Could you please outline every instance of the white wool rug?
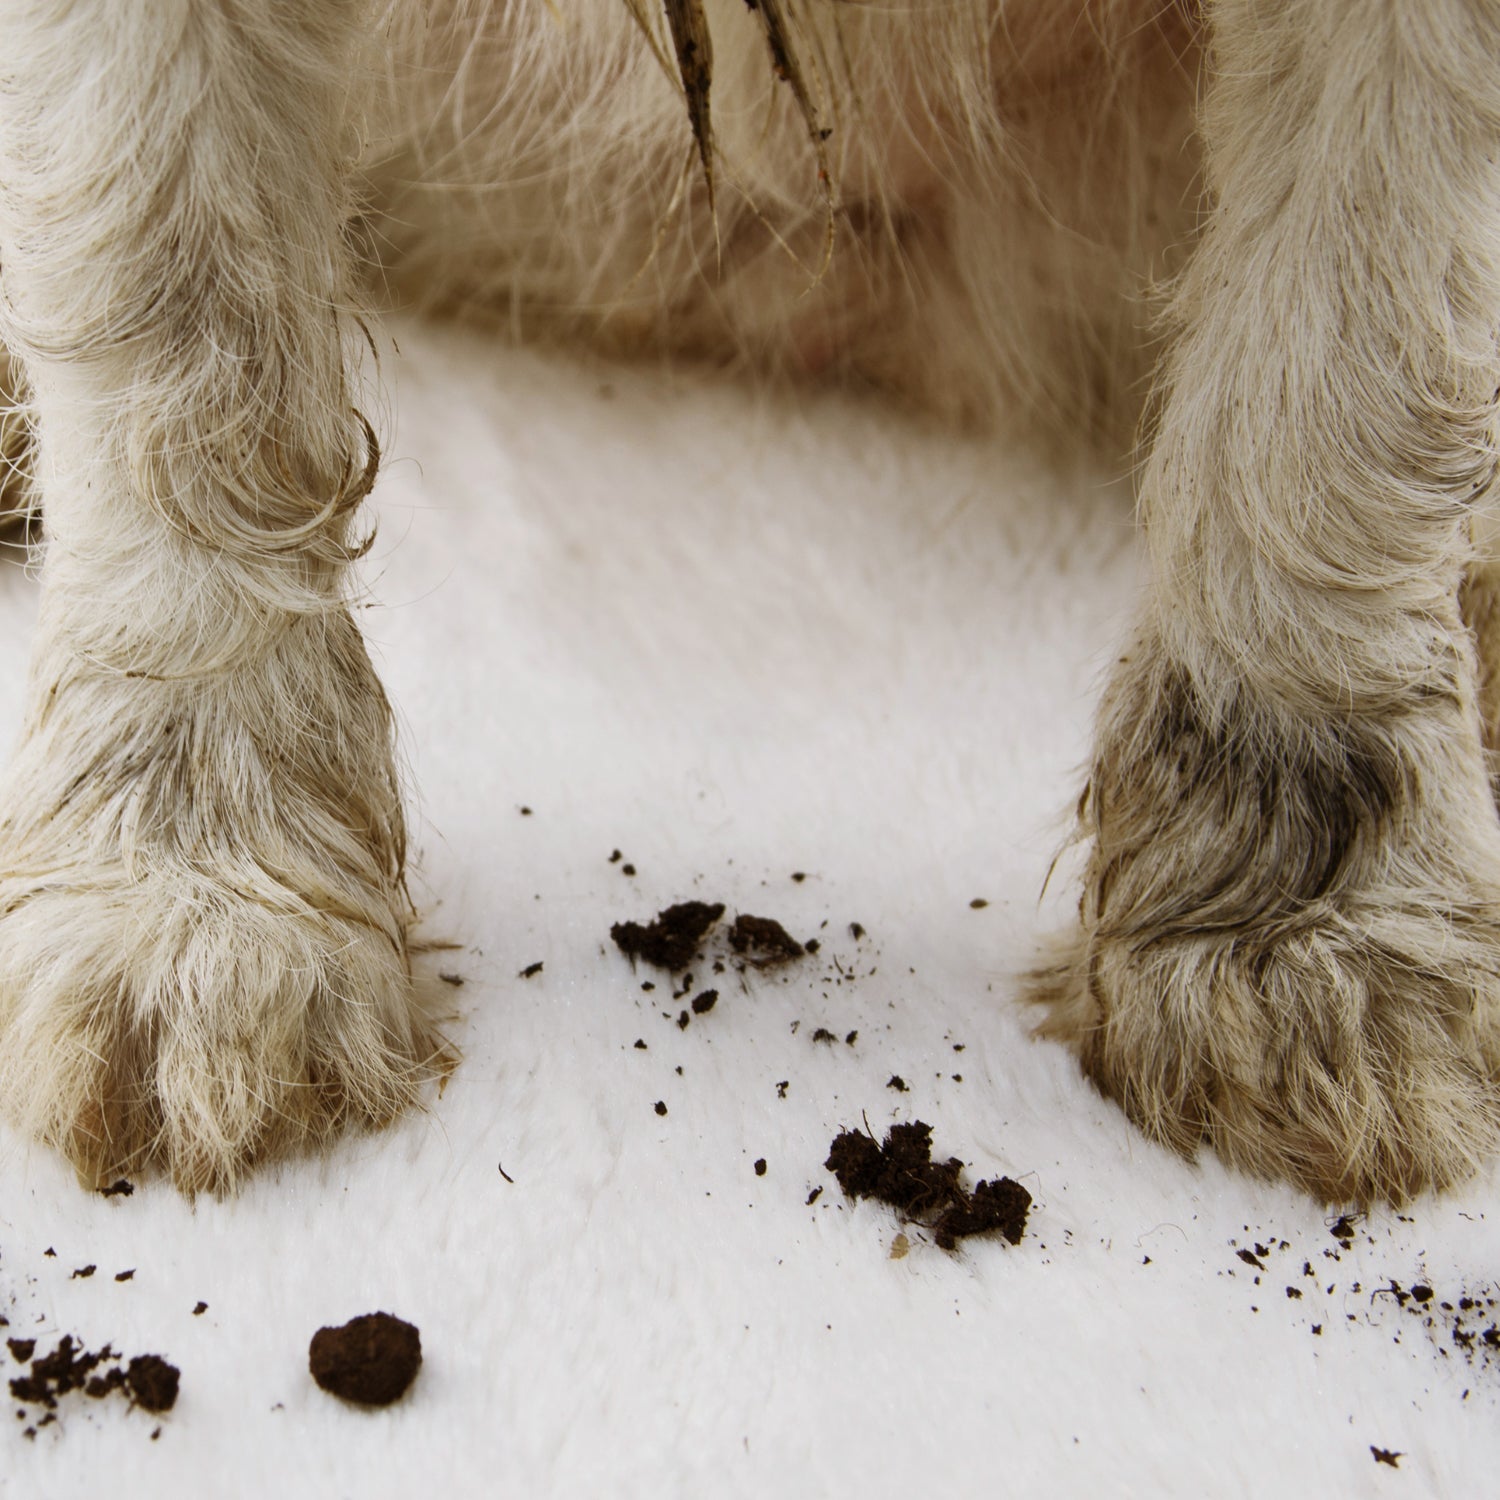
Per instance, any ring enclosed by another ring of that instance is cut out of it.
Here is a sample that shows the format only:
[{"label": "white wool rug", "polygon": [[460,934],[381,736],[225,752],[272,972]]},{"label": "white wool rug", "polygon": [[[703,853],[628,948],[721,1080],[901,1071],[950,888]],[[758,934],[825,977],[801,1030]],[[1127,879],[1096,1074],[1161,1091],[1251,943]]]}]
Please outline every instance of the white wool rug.
[{"label": "white wool rug", "polygon": [[[399,714],[415,792],[413,889],[450,985],[462,1064],[423,1118],[256,1177],[236,1200],[185,1202],[158,1180],[113,1197],[85,1194],[53,1155],[0,1133],[0,1336],[162,1355],[181,1369],[180,1399],[165,1416],[73,1392],[47,1410],[13,1400],[0,1425],[0,1497],[350,1496],[1473,1495],[1491,1491],[1500,1455],[1500,1229],[1493,1172],[1456,1195],[1348,1223],[1295,1193],[1181,1161],[1144,1142],[1017,1007],[1017,978],[1074,900],[1067,859],[1040,895],[1078,789],[1099,675],[1127,620],[1140,571],[1125,488],[848,401],[756,393],[726,379],[594,365],[403,322],[384,372],[394,400],[364,623]],[[846,1201],[823,1164],[836,1131],[929,1122],[937,1155],[962,1158],[966,1182],[1009,1174],[1035,1198],[1021,1243],[977,1237],[950,1254],[887,1207]],[[318,1327],[381,1309],[419,1326],[425,1362],[407,1397],[384,1411],[346,1407],[308,1378],[307,1341]],[[610,926],[690,898],[726,904],[721,934],[687,990],[615,949]],[[0,576],[0,723],[14,733],[35,587],[18,567]],[[818,951],[778,968],[712,971],[738,913],[774,918]],[[0,1347],[6,1381],[27,1370]]]}]

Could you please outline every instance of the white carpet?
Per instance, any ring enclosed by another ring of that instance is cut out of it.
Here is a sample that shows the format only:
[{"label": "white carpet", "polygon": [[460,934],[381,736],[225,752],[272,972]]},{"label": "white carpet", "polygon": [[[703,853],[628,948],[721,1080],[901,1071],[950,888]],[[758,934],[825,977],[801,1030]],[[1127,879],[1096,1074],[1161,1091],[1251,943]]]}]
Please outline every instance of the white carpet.
[{"label": "white carpet", "polygon": [[[1481,1339],[1500,1311],[1457,1306],[1500,1274],[1494,1175],[1449,1198],[1362,1222],[1346,1251],[1317,1204],[1158,1152],[1087,1088],[1066,1054],[1030,1040],[1014,979],[1073,900],[1066,870],[1037,898],[1077,789],[1098,674],[1127,617],[1139,570],[1126,493],[1088,473],[1052,474],[1021,456],[919,429],[874,406],[754,394],[725,380],[597,367],[402,323],[386,372],[399,412],[382,483],[367,629],[400,715],[417,793],[414,890],[434,933],[462,944],[433,962],[455,975],[463,1064],[425,1119],[256,1179],[237,1201],[185,1203],[158,1181],[116,1199],[85,1195],[54,1157],[0,1134],[0,1308],[13,1335],[164,1354],[182,1369],[181,1400],[165,1418],[75,1394],[29,1439],[39,1408],[0,1427],[0,1496],[16,1500],[77,1496],[354,1496],[1465,1495],[1489,1492],[1500,1456],[1500,1369]],[[1037,1200],[1021,1245],[976,1239],[951,1256],[884,1207],[847,1204],[822,1164],[837,1128],[922,1118],[974,1179],[1011,1173]],[[721,999],[682,1030],[665,977],[626,963],[609,926],[691,897],[778,919],[821,951],[787,970],[694,977]],[[381,1308],[420,1325],[426,1363],[406,1400],[381,1413],[346,1409],[307,1377],[307,1340],[318,1326]],[[0,629],[25,637],[35,587],[15,568],[0,578]],[[16,723],[22,655],[0,664],[0,723]],[[1433,1286],[1427,1313],[1380,1290]]]}]

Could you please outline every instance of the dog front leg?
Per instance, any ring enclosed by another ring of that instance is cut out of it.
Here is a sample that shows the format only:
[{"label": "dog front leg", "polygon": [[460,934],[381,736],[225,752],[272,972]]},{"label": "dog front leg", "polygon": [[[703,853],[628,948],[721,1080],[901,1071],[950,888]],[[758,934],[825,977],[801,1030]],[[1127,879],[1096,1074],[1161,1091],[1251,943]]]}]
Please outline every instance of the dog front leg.
[{"label": "dog front leg", "polygon": [[393,1115],[412,1102],[440,1044],[413,1004],[407,959],[402,817],[388,707],[348,608],[354,510],[374,475],[374,439],[350,403],[341,323],[349,292],[343,234],[351,134],[345,112],[362,17],[354,0],[10,0],[0,11],[0,243],[4,340],[25,364],[46,533],[42,604],[23,741],[0,791],[0,1103],[27,1130],[64,1150],[87,1182],[157,1162],[185,1189],[232,1187],[248,1164]]},{"label": "dog front leg", "polygon": [[1184,331],[1165,371],[1165,400],[1141,495],[1155,593],[1107,691],[1082,818],[1090,846],[1080,928],[1064,959],[1040,984],[1053,1032],[1072,1040],[1089,1075],[1152,1136],[1188,1153],[1204,1143],[1250,1173],[1290,1180],[1331,1201],[1398,1200],[1461,1177],[1497,1146],[1500,997],[1500,836],[1481,743],[1474,650],[1458,608],[1474,501],[1493,484],[1495,398],[1500,385],[1500,12],[1479,0],[1219,0],[1210,6],[1213,68],[1204,129],[1215,209],[1183,292]]}]

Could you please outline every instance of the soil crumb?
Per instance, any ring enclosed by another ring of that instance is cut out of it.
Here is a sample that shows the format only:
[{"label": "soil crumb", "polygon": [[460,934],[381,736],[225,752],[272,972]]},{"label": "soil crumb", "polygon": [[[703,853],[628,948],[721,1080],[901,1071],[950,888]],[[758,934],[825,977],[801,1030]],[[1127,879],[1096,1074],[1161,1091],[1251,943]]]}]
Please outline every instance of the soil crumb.
[{"label": "soil crumb", "polygon": [[387,1406],[403,1396],[416,1376],[422,1359],[419,1330],[413,1325],[384,1311],[359,1316],[338,1327],[323,1327],[314,1334],[309,1347],[309,1370],[318,1386],[347,1401],[369,1406]]},{"label": "soil crumb", "polygon": [[681,971],[691,963],[700,943],[709,930],[723,916],[724,904],[691,901],[674,905],[661,911],[653,921],[645,925],[634,922],[615,923],[611,929],[611,937],[623,954],[669,971]]},{"label": "soil crumb", "polygon": [[125,1385],[136,1405],[149,1412],[158,1413],[168,1411],[175,1405],[180,1383],[180,1371],[161,1356],[151,1354],[132,1357],[125,1373]]},{"label": "soil crumb", "polygon": [[43,1406],[49,1412],[56,1410],[59,1398],[80,1390],[96,1400],[119,1390],[132,1404],[154,1413],[166,1412],[174,1406],[179,1388],[180,1370],[158,1354],[133,1356],[123,1368],[119,1363],[121,1357],[107,1344],[95,1351],[85,1350],[71,1335],[64,1335],[54,1350],[31,1360],[29,1374],[11,1379],[9,1392],[20,1403]]},{"label": "soil crumb", "polygon": [[736,917],[728,934],[731,949],[758,967],[771,967],[802,957],[806,951],[803,945],[791,936],[781,924],[773,919],[742,913]]},{"label": "soil crumb", "polygon": [[998,1230],[1012,1245],[1021,1241],[1032,1199],[1028,1191],[1009,1177],[979,1182],[971,1194],[959,1182],[962,1164],[956,1157],[940,1163],[931,1160],[931,1127],[923,1121],[893,1125],[882,1143],[859,1131],[843,1131],[832,1141],[825,1167],[834,1174],[849,1198],[874,1197],[930,1228],[939,1247],[952,1252],[960,1238]]}]

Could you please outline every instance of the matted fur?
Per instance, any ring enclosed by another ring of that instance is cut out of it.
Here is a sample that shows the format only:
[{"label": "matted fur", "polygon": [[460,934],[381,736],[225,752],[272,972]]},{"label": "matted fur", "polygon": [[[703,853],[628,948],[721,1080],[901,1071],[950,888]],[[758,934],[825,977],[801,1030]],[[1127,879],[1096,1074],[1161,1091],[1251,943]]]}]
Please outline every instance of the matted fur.
[{"label": "matted fur", "polygon": [[[401,814],[386,705],[347,609],[354,520],[379,454],[353,397],[354,239],[393,294],[537,336],[712,357],[884,387],[952,419],[1035,424],[1080,440],[1130,428],[1155,354],[1150,289],[1180,269],[1197,224],[1206,143],[1207,226],[1173,303],[1180,333],[1162,372],[1142,490],[1154,592],[1107,693],[1080,831],[1090,845],[1079,929],[1034,990],[1093,1078],[1154,1136],[1341,1199],[1399,1198],[1460,1176],[1497,1143],[1500,836],[1482,744],[1476,648],[1497,635],[1470,520],[1492,485],[1500,312],[1500,29],[1482,0],[1225,0],[1206,5],[1205,129],[1191,129],[1203,54],[1198,15],[1162,0],[759,0],[512,0],[19,0],[0,13],[0,226],[6,344],[23,365],[47,526],[45,599],[24,742],[0,798],[0,1092],[9,1111],[95,1177],[154,1159],[186,1187],[231,1185],[248,1163],[406,1107],[442,1051],[409,980]],[[1477,637],[1459,615],[1465,570]]]}]

